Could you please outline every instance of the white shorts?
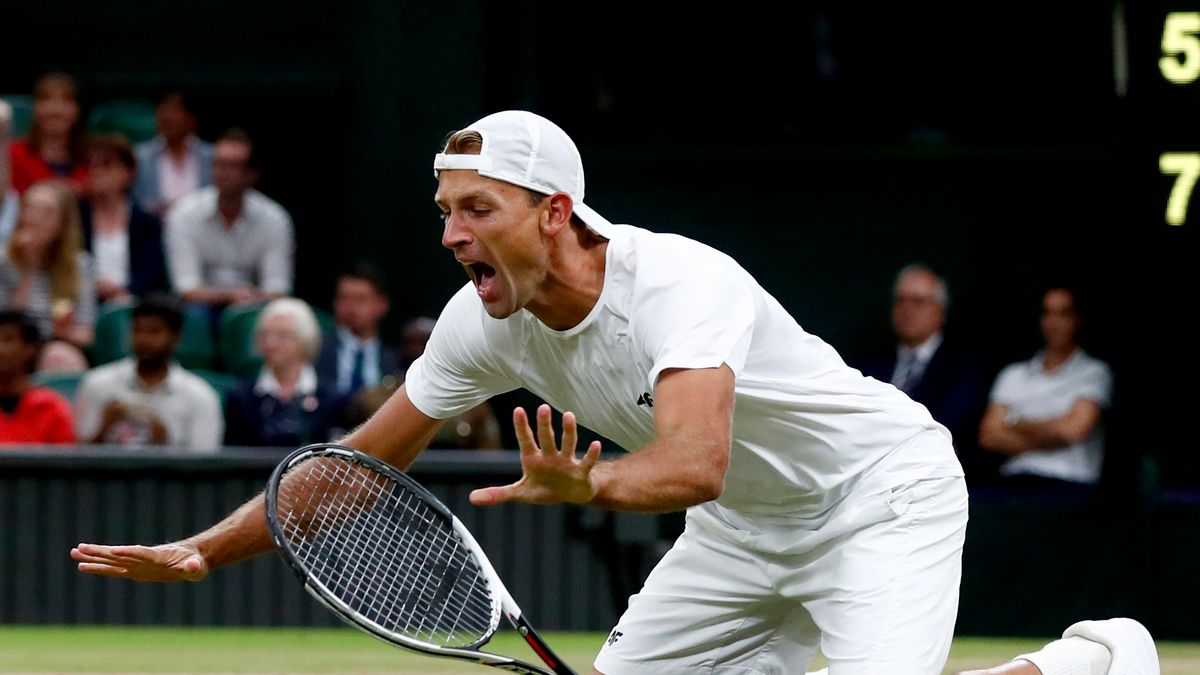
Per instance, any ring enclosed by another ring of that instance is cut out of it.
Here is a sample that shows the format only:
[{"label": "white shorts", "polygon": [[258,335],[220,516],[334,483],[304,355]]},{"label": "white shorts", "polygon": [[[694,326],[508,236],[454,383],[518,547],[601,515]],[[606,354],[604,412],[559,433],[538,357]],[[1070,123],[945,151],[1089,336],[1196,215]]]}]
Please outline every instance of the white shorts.
[{"label": "white shorts", "polygon": [[762,674],[803,673],[819,647],[829,661],[829,675],[937,675],[947,660],[957,613],[962,551],[967,520],[967,492],[961,476],[914,480],[895,487],[851,493],[818,530],[798,531],[786,553],[768,552],[748,543],[753,535],[742,537],[703,508],[689,510],[685,531],[657,566],[609,636],[593,665],[607,675],[634,673],[715,673]]}]

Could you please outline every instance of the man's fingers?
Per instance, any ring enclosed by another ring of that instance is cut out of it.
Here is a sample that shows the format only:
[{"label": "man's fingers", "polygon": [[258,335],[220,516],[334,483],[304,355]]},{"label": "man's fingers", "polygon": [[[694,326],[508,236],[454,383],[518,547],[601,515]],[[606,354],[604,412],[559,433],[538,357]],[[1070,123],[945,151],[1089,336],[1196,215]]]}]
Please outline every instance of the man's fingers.
[{"label": "man's fingers", "polygon": [[590,445],[581,462],[582,467],[585,471],[589,471],[595,466],[599,459],[601,454],[601,441],[593,441]]},{"label": "man's fingers", "polygon": [[71,557],[77,561],[98,564],[115,564],[122,563],[125,561],[116,557],[110,556],[91,555],[83,552],[76,548],[71,550]]},{"label": "man's fingers", "polygon": [[574,413],[567,411],[563,416],[562,429],[561,448],[562,452],[566,453],[573,457],[577,440],[577,425]]},{"label": "man's fingers", "polygon": [[522,455],[525,455],[536,451],[537,445],[528,421],[527,414],[523,408],[518,407],[514,409],[513,416],[514,429],[518,442],[519,449]]},{"label": "man's fingers", "polygon": [[125,552],[119,552],[118,549],[127,549],[131,547],[117,547],[101,546],[81,543],[74,549],[72,549],[72,556],[76,557],[74,552],[78,551],[80,555],[88,557],[101,562],[116,562],[123,563],[132,560],[138,560],[139,558],[129,555]]},{"label": "man's fingers", "polygon": [[469,496],[470,502],[476,506],[491,506],[505,502],[510,501],[515,483],[507,486],[501,486],[481,488],[472,491]]},{"label": "man's fingers", "polygon": [[552,413],[549,405],[544,404],[538,407],[537,416],[537,423],[540,446],[543,453],[553,453],[557,452],[557,445],[554,435],[552,423]]},{"label": "man's fingers", "polygon": [[124,568],[105,564],[91,563],[79,563],[78,567],[79,571],[105,576],[114,577],[124,577],[128,576],[128,570]]}]

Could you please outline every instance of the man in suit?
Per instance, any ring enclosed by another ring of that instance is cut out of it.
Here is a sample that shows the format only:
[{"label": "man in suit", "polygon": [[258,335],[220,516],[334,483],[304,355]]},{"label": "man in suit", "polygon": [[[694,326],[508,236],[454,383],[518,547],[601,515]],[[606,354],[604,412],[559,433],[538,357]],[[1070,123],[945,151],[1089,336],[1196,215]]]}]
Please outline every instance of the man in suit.
[{"label": "man in suit", "polygon": [[861,369],[864,374],[891,383],[925,406],[936,420],[947,426],[952,432],[956,449],[965,464],[974,441],[985,400],[985,386],[978,358],[973,354],[946,344],[943,333],[949,297],[946,281],[925,265],[912,264],[901,269],[894,284],[891,317],[898,344],[890,353],[863,362]]},{"label": "man in suit", "polygon": [[339,394],[352,395],[365,388],[376,388],[388,375],[397,376],[400,371],[399,359],[393,349],[382,344],[379,339],[378,324],[389,309],[389,300],[377,272],[368,266],[360,265],[338,277],[333,306],[336,329],[323,335],[322,348],[317,360],[318,381],[333,385]]},{"label": "man in suit", "polygon": [[138,167],[132,195],[140,208],[161,217],[177,199],[198,189],[213,184],[213,146],[196,136],[197,117],[189,97],[180,89],[168,89],[159,97],[155,111],[155,121],[159,134],[138,146],[136,150]]}]

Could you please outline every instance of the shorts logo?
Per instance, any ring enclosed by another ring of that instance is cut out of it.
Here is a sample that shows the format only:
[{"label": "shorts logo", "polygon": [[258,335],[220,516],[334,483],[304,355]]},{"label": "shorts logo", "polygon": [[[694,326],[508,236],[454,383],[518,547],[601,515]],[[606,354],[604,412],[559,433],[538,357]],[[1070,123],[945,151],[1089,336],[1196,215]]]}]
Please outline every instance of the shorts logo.
[{"label": "shorts logo", "polygon": [[636,403],[638,406],[645,405],[651,408],[654,406],[652,395],[649,393],[644,393],[638,396]]},{"label": "shorts logo", "polygon": [[606,646],[612,646],[619,638],[623,636],[623,633],[619,631],[614,629],[609,636],[606,641]]}]

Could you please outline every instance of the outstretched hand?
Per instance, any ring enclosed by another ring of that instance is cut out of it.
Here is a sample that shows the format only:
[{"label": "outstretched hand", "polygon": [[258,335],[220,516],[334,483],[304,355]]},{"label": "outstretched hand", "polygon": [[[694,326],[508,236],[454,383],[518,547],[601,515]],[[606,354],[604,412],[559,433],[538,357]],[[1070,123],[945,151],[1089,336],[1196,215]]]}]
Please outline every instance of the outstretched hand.
[{"label": "outstretched hand", "polygon": [[151,547],[134,545],[130,546],[106,546],[82,543],[71,550],[71,557],[76,560],[80,571],[105,576],[124,578],[139,581],[167,582],[172,581],[200,581],[207,576],[209,570],[206,560],[195,547],[188,544],[172,543]]},{"label": "outstretched hand", "polygon": [[582,458],[576,458],[577,426],[574,414],[569,411],[563,414],[561,444],[556,443],[552,422],[550,406],[543,404],[537,410],[537,438],[535,438],[524,409],[516,408],[512,414],[520,452],[523,474],[520,480],[509,485],[476,489],[470,495],[471,502],[478,506],[488,506],[511,501],[538,504],[550,504],[564,502],[581,504],[589,502],[597,493],[591,479],[591,473],[600,456],[601,446],[600,441],[593,441]]}]

